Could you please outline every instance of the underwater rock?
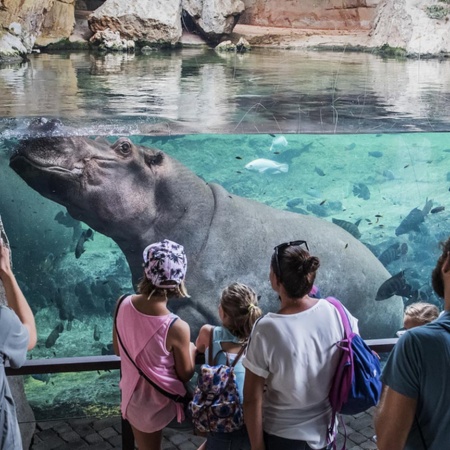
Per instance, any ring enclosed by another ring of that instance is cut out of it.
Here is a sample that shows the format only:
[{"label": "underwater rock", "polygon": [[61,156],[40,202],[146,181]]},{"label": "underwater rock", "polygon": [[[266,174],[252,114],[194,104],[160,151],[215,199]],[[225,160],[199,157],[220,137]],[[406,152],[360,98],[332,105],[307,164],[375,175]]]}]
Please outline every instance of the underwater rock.
[{"label": "underwater rock", "polygon": [[[402,299],[398,297],[383,305],[374,301],[379,286],[391,276],[370,250],[342,228],[325,220],[275,209],[258,202],[233,195],[218,185],[207,183],[172,157],[159,150],[135,145],[131,140],[122,137],[110,145],[79,136],[51,136],[22,140],[10,163],[11,167],[34,189],[44,196],[65,206],[73,217],[116,241],[126,257],[135,283],[142,277],[142,249],[150,243],[167,238],[183,244],[188,257],[187,289],[191,297],[182,301],[172,300],[169,306],[190,324],[193,336],[205,322],[218,323],[217,300],[222,289],[236,279],[256,288],[261,296],[261,306],[265,312],[277,310],[279,302],[266,279],[274,246],[286,240],[305,239],[309,244],[312,253],[320,258],[322,263],[316,281],[324,295],[332,295],[342,300],[349,310],[359,319],[360,329],[364,339],[392,336],[400,328],[403,314]],[[69,168],[74,168],[76,163],[77,177],[73,177]],[[95,159],[95,166],[88,163]],[[116,188],[120,178],[120,189]]]}]

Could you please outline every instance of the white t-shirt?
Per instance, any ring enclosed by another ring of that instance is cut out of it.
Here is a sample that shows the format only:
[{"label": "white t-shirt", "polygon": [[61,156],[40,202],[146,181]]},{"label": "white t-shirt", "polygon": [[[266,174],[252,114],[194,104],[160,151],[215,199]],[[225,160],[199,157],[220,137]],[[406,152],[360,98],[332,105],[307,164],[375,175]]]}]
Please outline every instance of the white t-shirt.
[{"label": "white t-shirt", "polygon": [[[289,439],[306,441],[310,447],[320,449],[326,446],[327,429],[330,424],[332,414],[328,396],[332,381],[339,359],[338,349],[335,344],[343,338],[344,331],[338,310],[326,300],[320,299],[317,304],[305,311],[296,314],[288,315],[269,313],[257,322],[252,332],[243,365],[253,373],[266,379],[267,390],[264,395],[263,406],[263,428],[268,433]],[[357,320],[347,312],[353,331],[358,332]]]}]

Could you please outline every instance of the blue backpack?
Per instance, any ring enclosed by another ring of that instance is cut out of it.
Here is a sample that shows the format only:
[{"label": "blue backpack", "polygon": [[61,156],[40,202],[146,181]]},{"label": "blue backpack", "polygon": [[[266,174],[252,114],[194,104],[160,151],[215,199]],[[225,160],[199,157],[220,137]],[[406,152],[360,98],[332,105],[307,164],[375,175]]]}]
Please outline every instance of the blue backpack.
[{"label": "blue backpack", "polygon": [[342,351],[329,394],[329,399],[333,412],[332,421],[329,430],[330,442],[334,437],[334,422],[337,414],[353,415],[365,411],[371,407],[377,405],[380,399],[382,387],[380,379],[381,369],[378,356],[370,349],[359,335],[353,332],[343,305],[336,299],[332,297],[326,298],[339,312],[344,328],[344,338],[336,344]]}]

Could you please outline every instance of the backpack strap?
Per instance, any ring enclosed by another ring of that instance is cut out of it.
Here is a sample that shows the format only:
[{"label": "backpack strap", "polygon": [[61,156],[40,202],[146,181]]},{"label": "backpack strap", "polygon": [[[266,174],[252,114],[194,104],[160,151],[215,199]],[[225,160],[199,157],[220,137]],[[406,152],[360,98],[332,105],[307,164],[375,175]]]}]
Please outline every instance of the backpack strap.
[{"label": "backpack strap", "polygon": [[333,297],[330,296],[325,299],[330,303],[338,310],[344,329],[344,338],[348,338],[351,334],[353,332],[346,312],[341,302],[337,299]]},{"label": "backpack strap", "polygon": [[208,364],[211,366],[216,365],[216,361],[217,355],[221,352],[225,353],[227,360],[227,365],[231,367],[235,367],[235,366],[241,357],[245,350],[247,346],[247,342],[244,343],[231,364],[229,362],[228,353],[221,349],[213,357],[213,337],[214,331],[216,327],[211,328],[208,358]]},{"label": "backpack strap", "polygon": [[[342,419],[337,413],[337,412],[333,410],[331,423],[328,429],[327,436],[327,444],[331,446],[333,450],[337,450],[336,436],[334,433],[334,426],[337,416],[338,420],[338,425],[341,424],[343,428],[344,442],[341,450],[345,450],[346,446],[347,434],[344,421]],[[338,310],[344,329],[344,333],[343,340],[347,340],[352,333],[352,329],[347,315],[345,310],[341,302],[337,299],[330,296],[325,299],[334,306]]]},{"label": "backpack strap", "polygon": [[[168,392],[162,388],[149,378],[137,365],[128,352],[121,339],[117,326],[117,319],[118,311],[120,306],[123,301],[129,294],[125,294],[119,298],[117,305],[115,314],[114,323],[116,333],[120,346],[126,355],[129,360],[135,367],[140,375],[149,383],[159,392],[163,395],[176,402],[186,404],[189,400],[186,396],[182,396],[177,394],[173,394]],[[171,322],[171,326],[176,319]]]}]

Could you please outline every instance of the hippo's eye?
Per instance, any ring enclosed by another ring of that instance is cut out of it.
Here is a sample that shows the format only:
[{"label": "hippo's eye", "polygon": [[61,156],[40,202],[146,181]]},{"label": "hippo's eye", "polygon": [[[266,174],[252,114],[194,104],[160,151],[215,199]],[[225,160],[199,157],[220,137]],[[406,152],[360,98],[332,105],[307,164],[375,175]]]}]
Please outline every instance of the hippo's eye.
[{"label": "hippo's eye", "polygon": [[121,143],[118,148],[121,154],[127,156],[125,155],[129,155],[131,151],[131,144],[127,141],[125,141]]}]

